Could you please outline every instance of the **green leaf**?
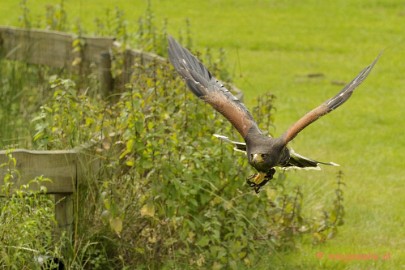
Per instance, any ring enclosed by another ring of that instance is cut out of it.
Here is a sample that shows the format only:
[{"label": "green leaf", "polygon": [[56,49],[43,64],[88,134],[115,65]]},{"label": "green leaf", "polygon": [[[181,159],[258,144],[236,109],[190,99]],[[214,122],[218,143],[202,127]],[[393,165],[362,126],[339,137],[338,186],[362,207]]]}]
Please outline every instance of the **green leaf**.
[{"label": "green leaf", "polygon": [[111,217],[109,221],[111,229],[112,229],[119,237],[121,233],[123,228],[123,223],[121,218],[119,217],[113,217],[112,219]]},{"label": "green leaf", "polygon": [[204,247],[208,246],[209,242],[210,244],[210,238],[208,236],[204,236],[198,240],[196,244],[197,246]]},{"label": "green leaf", "polygon": [[143,216],[154,217],[155,213],[155,208],[153,204],[152,203],[148,203],[146,204],[141,208],[140,212],[141,216]]}]

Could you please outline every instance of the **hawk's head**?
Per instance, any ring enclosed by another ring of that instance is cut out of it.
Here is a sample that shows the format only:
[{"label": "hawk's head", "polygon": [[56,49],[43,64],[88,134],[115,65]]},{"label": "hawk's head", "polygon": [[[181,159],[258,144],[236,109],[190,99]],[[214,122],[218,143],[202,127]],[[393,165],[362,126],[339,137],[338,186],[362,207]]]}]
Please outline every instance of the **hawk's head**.
[{"label": "hawk's head", "polygon": [[248,159],[250,164],[256,169],[260,172],[268,172],[272,168],[279,164],[285,159],[289,158],[287,149],[284,143],[281,139],[273,139],[267,137],[268,139],[265,143],[261,143],[257,145],[255,145],[250,149],[248,149]]}]

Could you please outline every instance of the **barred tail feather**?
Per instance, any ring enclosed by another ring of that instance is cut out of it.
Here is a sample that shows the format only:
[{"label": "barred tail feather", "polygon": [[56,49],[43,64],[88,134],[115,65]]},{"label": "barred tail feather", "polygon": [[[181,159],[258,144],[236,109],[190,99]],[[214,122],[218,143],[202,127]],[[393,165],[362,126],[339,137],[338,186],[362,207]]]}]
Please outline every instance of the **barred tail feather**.
[{"label": "barred tail feather", "polygon": [[340,166],[340,165],[333,162],[323,162],[310,159],[299,154],[294,151],[294,150],[290,149],[290,159],[288,163],[285,167],[287,169],[293,168],[298,169],[311,169],[320,170],[319,164],[333,166]]}]

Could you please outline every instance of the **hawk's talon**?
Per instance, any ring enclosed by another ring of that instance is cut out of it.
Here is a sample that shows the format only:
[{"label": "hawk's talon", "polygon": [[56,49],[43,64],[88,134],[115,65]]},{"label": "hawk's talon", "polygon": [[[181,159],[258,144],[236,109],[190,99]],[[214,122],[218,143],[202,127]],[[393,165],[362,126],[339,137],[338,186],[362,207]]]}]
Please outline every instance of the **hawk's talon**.
[{"label": "hawk's talon", "polygon": [[[259,173],[256,173],[250,176],[246,179],[247,183],[250,187],[254,187],[258,185],[257,184],[254,180],[256,180],[259,176],[260,178]],[[253,181],[250,180],[254,179],[253,180]]]},{"label": "hawk's talon", "polygon": [[255,173],[255,174],[249,176],[247,179],[248,182],[252,182],[249,180],[253,179],[259,175],[259,173]]},{"label": "hawk's talon", "polygon": [[253,187],[257,186],[254,182],[248,181],[247,182],[250,187]]},{"label": "hawk's talon", "polygon": [[260,188],[266,184],[272,179],[274,174],[275,174],[275,170],[276,169],[272,168],[266,173],[260,173],[260,172],[250,176],[247,179],[247,183],[250,187],[254,188],[255,192],[258,193],[260,192]]},{"label": "hawk's talon", "polygon": [[261,187],[262,187],[270,180],[268,179],[269,180],[265,180],[259,185],[254,187],[255,192],[257,195],[260,191]]}]

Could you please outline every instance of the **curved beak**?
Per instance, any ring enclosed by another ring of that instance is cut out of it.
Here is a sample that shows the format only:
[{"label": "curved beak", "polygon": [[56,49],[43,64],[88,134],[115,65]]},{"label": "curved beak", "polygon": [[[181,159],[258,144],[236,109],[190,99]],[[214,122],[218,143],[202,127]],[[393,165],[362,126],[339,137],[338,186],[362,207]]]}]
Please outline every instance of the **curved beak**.
[{"label": "curved beak", "polygon": [[263,162],[263,159],[261,155],[259,154],[253,154],[252,158],[252,162],[258,164]]}]

